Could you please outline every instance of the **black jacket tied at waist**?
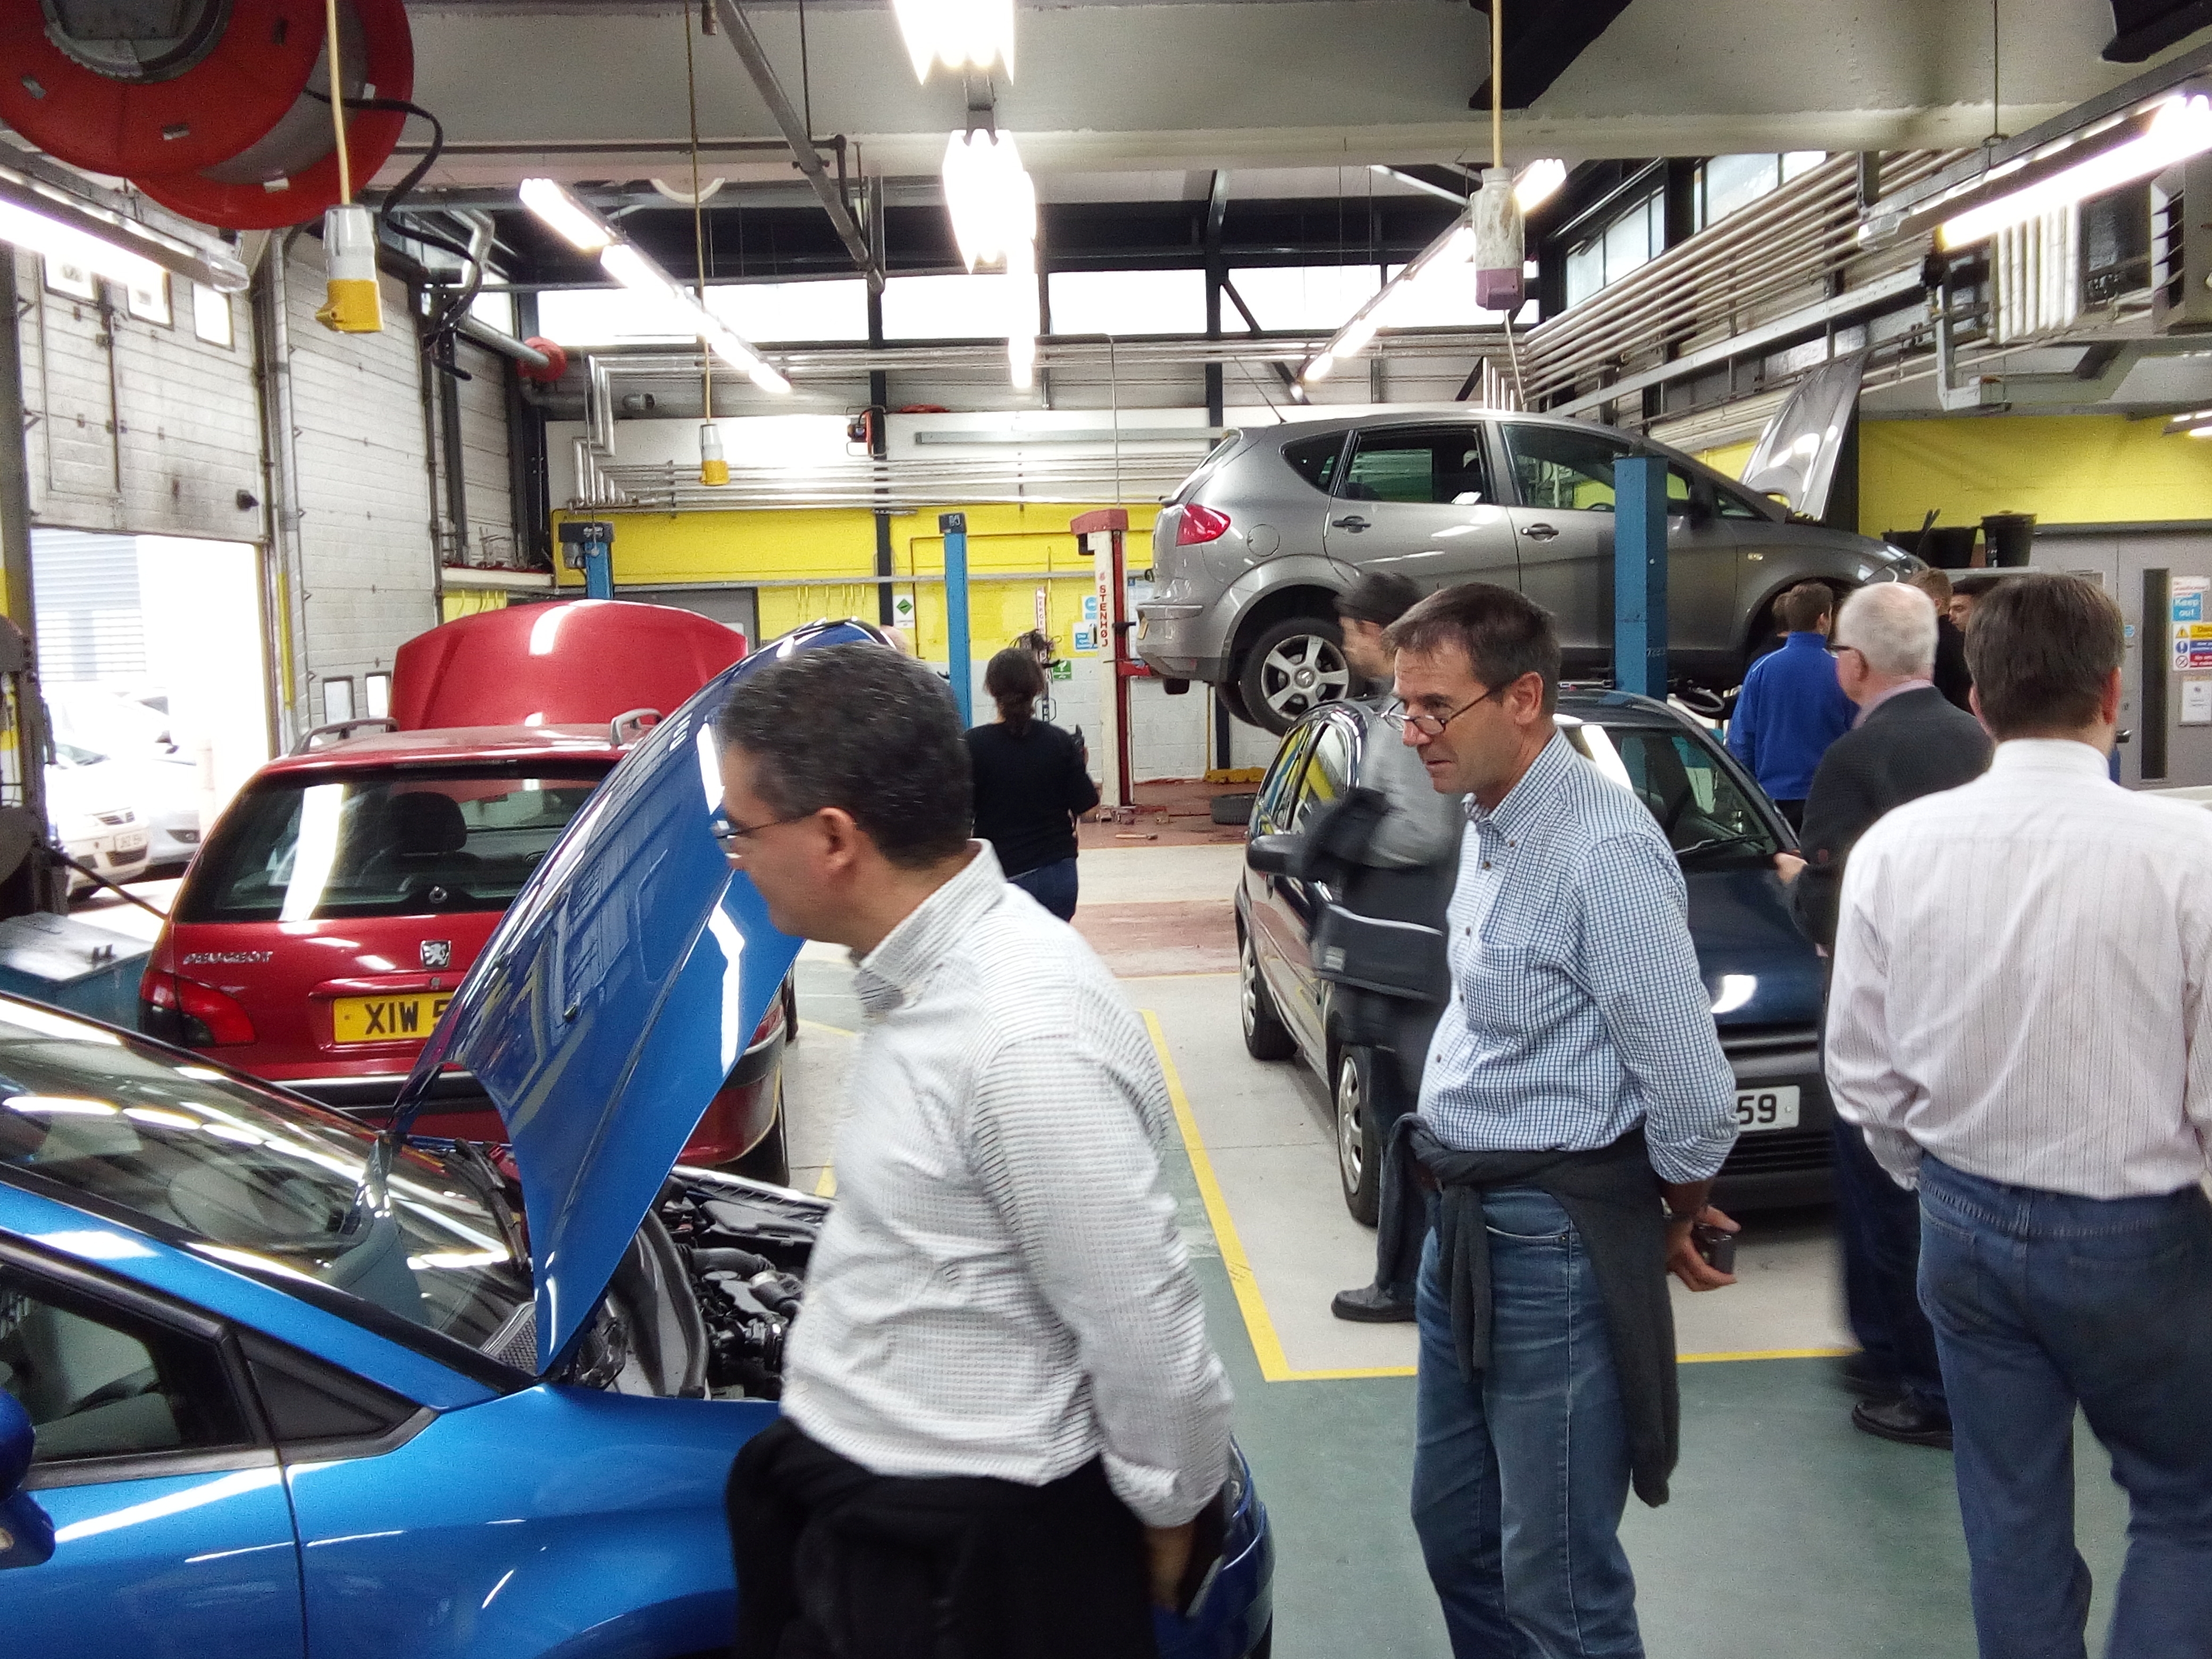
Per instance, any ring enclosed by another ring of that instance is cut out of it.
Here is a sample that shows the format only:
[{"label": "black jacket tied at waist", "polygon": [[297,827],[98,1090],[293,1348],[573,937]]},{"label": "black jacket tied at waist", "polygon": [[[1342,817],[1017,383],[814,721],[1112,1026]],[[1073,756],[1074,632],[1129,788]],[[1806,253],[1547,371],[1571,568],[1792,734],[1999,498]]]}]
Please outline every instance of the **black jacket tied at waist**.
[{"label": "black jacket tied at waist", "polygon": [[1397,1283],[1414,1279],[1428,1227],[1421,1188],[1436,1189],[1439,1279],[1449,1309],[1454,1346],[1463,1374],[1471,1381],[1489,1366],[1492,1319],[1489,1246],[1481,1200],[1485,1190],[1533,1187],[1554,1199],[1566,1212],[1589,1253],[1600,1288],[1611,1351],[1627,1423],[1632,1484],[1638,1497],[1650,1506],[1663,1504],[1680,1449],[1674,1333],[1666,1278],[1664,1205],[1640,1124],[1607,1146],[1592,1151],[1462,1151],[1444,1146],[1426,1120],[1410,1114],[1397,1123],[1389,1152],[1399,1178],[1384,1182],[1380,1226]]}]

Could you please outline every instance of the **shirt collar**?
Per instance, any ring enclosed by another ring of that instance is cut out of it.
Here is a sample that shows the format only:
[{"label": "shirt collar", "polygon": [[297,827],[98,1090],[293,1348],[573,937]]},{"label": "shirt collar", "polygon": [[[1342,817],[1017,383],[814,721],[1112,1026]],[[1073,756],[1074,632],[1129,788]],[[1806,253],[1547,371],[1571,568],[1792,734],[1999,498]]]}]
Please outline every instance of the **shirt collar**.
[{"label": "shirt collar", "polygon": [[1556,732],[1494,811],[1485,812],[1472,794],[1467,797],[1466,808],[1469,821],[1479,829],[1486,827],[1511,838],[1528,825],[1546,805],[1560,794],[1579,757],[1562,731]]},{"label": "shirt collar", "polygon": [[1893,699],[1911,691],[1933,688],[1932,678],[1917,678],[1901,682],[1880,693],[1869,702],[1860,706],[1853,721],[1853,728],[1863,724],[1875,711]]},{"label": "shirt collar", "polygon": [[2070,739],[2015,738],[1998,743],[1990,768],[1991,775],[2014,774],[2046,776],[2069,776],[2109,783],[2108,757],[2087,744]]},{"label": "shirt collar", "polygon": [[1816,630],[1801,630],[1790,633],[1784,638],[1784,647],[1803,649],[1808,648],[1826,651],[1828,647],[1828,638]]},{"label": "shirt collar", "polygon": [[904,1004],[1005,892],[1006,878],[989,842],[970,841],[971,858],[963,869],[929,896],[865,957],[854,954],[856,994],[868,1018],[880,1018]]}]

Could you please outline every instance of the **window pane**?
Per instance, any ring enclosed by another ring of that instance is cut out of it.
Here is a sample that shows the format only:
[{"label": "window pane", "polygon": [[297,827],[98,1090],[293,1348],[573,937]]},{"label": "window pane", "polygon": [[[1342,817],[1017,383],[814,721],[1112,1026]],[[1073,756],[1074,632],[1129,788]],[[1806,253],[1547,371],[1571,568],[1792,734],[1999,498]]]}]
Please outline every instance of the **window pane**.
[{"label": "window pane", "polygon": [[[1334,331],[1379,291],[1382,278],[1376,266],[1364,264],[1318,266],[1245,268],[1231,270],[1228,278],[1264,330]],[[1232,303],[1224,295],[1224,329],[1233,331],[1243,322]]]},{"label": "window pane", "polygon": [[1261,787],[1254,812],[1255,824],[1270,830],[1282,829],[1287,816],[1304,749],[1310,740],[1310,733],[1300,730],[1286,738]]},{"label": "window pane", "polygon": [[1614,508],[1613,464],[1630,447],[1597,434],[1555,427],[1510,423],[1504,428],[1523,505],[1556,509],[1612,512]]},{"label": "window pane", "polygon": [[1332,487],[1343,447],[1343,436],[1340,433],[1301,441],[1284,446],[1282,455],[1295,471],[1309,483],[1325,492]]},{"label": "window pane", "polygon": [[44,1285],[8,1267],[0,1267],[0,1387],[16,1397],[33,1420],[38,1462],[252,1444],[218,1354],[199,1341]]},{"label": "window pane", "polygon": [[1017,307],[1019,297],[1012,292],[1012,283],[1034,283],[1034,276],[1012,277],[1002,273],[896,277],[887,280],[882,295],[884,332],[890,339],[994,339],[1006,337],[1010,319],[1030,313]]},{"label": "window pane", "polygon": [[1605,283],[1610,284],[1650,259],[1655,251],[1651,221],[1656,197],[1639,202],[1612,223],[1603,234]]},{"label": "window pane", "polygon": [[1781,159],[1781,177],[1785,183],[1819,166],[1827,159],[1827,153],[1818,151],[1784,152]]},{"label": "window pane", "polygon": [[1303,769],[1303,785],[1291,830],[1294,832],[1304,828],[1316,812],[1335,803],[1345,794],[1350,767],[1350,744],[1343,729],[1333,722],[1322,726]]},{"label": "window pane", "polygon": [[709,285],[707,309],[726,321],[740,336],[753,343],[816,342],[864,342],[867,337],[866,282],[859,278],[822,282]]},{"label": "window pane", "polygon": [[1205,273],[1196,270],[1059,272],[1048,276],[1051,332],[1056,334],[1124,335],[1203,334],[1206,325]]},{"label": "window pane", "polygon": [[1604,247],[1602,240],[1592,240],[1569,252],[1565,269],[1565,297],[1566,305],[1571,307],[1599,292],[1605,284]]},{"label": "window pane", "polygon": [[1472,506],[1492,499],[1479,432],[1471,427],[1447,426],[1380,432],[1363,435],[1348,471],[1343,494],[1348,499]]},{"label": "window pane", "polygon": [[230,297],[204,283],[195,282],[191,286],[195,333],[199,339],[216,345],[228,347],[234,343],[234,326]]},{"label": "window pane", "polygon": [[201,856],[206,866],[188,909],[192,921],[295,921],[503,910],[599,781],[574,769],[545,776],[422,770],[303,785],[272,780],[243,795]]},{"label": "window pane", "polygon": [[665,309],[624,289],[550,291],[539,295],[539,331],[565,346],[579,346],[683,341],[695,337],[672,324]]},{"label": "window pane", "polygon": [[1780,158],[1773,154],[1715,156],[1708,159],[1704,167],[1704,221],[1710,225],[1775,189],[1780,181]]}]

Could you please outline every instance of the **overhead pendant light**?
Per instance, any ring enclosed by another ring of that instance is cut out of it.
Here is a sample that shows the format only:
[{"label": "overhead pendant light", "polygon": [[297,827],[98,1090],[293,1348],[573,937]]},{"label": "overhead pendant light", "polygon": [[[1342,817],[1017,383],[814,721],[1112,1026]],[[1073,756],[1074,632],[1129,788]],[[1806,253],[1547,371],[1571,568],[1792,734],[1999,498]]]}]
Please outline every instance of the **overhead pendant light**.
[{"label": "overhead pendant light", "polygon": [[597,255],[617,241],[617,233],[600,216],[560,183],[546,177],[523,179],[519,194],[525,207],[580,252]]},{"label": "overhead pendant light", "polygon": [[980,131],[950,135],[942,165],[943,190],[957,246],[971,275],[979,266],[1002,265],[1007,287],[1009,373],[1017,390],[1033,386],[1040,319],[1035,246],[1038,223],[1035,183],[1024,167],[1012,134]]},{"label": "overhead pendant light", "polygon": [[250,283],[246,268],[224,252],[185,240],[46,184],[14,168],[0,165],[0,240],[128,287],[153,286],[165,270],[228,295],[243,291]]},{"label": "overhead pendant light", "polygon": [[74,266],[126,287],[143,288],[158,285],[163,274],[162,267],[149,258],[15,201],[0,198],[0,241],[42,256],[59,264]]},{"label": "overhead pendant light", "polygon": [[952,70],[982,74],[1000,66],[1010,81],[1014,76],[1014,0],[893,0],[893,9],[918,80],[926,81],[933,64],[940,63]]},{"label": "overhead pendant light", "polygon": [[2008,228],[2150,177],[2176,163],[2212,150],[2212,98],[2198,94],[2169,98],[2151,114],[2148,125],[2134,137],[2100,150],[1993,200],[1981,203],[1942,221],[1937,233],[1938,246],[1947,252],[1975,245]]},{"label": "overhead pendant light", "polygon": [[1405,267],[1341,327],[1323,349],[1301,368],[1298,379],[1309,385],[1327,379],[1342,361],[1364,352],[1380,327],[1389,325],[1392,315],[1408,305],[1412,295],[1464,276],[1467,264],[1477,251],[1476,232],[1464,218],[1455,222]]},{"label": "overhead pendant light", "polygon": [[1556,158],[1542,158],[1528,163],[1514,177],[1513,193],[1515,204],[1523,216],[1529,214],[1556,194],[1565,182],[1568,170],[1565,161]]}]

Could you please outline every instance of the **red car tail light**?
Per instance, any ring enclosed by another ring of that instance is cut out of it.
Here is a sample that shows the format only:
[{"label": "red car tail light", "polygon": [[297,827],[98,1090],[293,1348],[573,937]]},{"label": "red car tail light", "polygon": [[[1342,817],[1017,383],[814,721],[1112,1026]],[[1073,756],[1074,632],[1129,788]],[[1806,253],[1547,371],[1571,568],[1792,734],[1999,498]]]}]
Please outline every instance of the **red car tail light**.
[{"label": "red car tail light", "polygon": [[148,1036],[181,1046],[201,1048],[247,1044],[256,1041],[257,1034],[246,1009],[234,999],[198,981],[156,969],[147,972],[141,983],[142,1024]]},{"label": "red car tail light", "polygon": [[1231,522],[1228,515],[1216,509],[1197,504],[1189,504],[1181,509],[1176,528],[1176,544],[1181,546],[1200,544],[1218,539],[1231,528]]}]

